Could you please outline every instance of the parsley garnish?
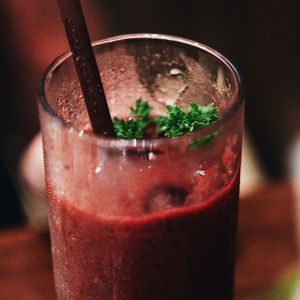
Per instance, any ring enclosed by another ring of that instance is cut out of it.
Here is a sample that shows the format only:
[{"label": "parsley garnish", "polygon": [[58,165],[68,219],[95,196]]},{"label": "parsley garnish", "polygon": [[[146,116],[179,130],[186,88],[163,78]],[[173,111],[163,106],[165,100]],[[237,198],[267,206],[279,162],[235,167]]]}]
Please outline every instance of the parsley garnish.
[{"label": "parsley garnish", "polygon": [[172,105],[167,106],[167,116],[159,116],[155,118],[157,125],[157,134],[168,137],[173,137],[178,136],[195,131],[197,129],[205,127],[213,123],[218,119],[216,106],[212,102],[206,106],[202,106],[196,103],[190,103],[186,113],[181,106]]},{"label": "parsley garnish", "polygon": [[220,130],[216,130],[211,133],[195,139],[191,140],[188,145],[191,147],[196,148],[205,144],[209,142],[215,137],[220,134]]},{"label": "parsley garnish", "polygon": [[148,116],[152,109],[147,102],[142,101],[142,99],[138,99],[136,102],[136,108],[130,108],[131,117],[126,122],[124,119],[120,119],[116,117],[114,118],[113,125],[115,133],[118,138],[131,139],[139,139],[143,138],[144,134],[144,130],[148,125],[151,121]]},{"label": "parsley garnish", "polygon": [[[210,125],[218,120],[217,108],[213,103],[203,106],[196,103],[190,103],[186,112],[182,106],[170,105],[167,106],[167,116],[162,116],[150,117],[149,115],[153,108],[146,102],[141,99],[136,100],[136,101],[136,108],[130,108],[131,117],[126,121],[126,120],[115,117],[113,123],[115,132],[117,137],[127,139],[142,139],[145,135],[145,131],[150,123],[154,123],[156,127],[156,135],[158,136],[173,137],[182,135]],[[219,130],[218,130],[199,138],[195,139],[189,143],[190,146],[195,147],[202,145],[210,141],[219,134]]]}]

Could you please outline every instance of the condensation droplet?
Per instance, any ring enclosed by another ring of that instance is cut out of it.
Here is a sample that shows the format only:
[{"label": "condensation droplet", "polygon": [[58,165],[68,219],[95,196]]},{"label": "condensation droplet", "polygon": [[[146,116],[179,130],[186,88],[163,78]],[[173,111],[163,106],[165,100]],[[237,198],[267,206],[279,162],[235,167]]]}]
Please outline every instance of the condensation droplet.
[{"label": "condensation droplet", "polygon": [[205,170],[201,169],[198,169],[196,172],[196,174],[203,176],[207,175],[206,174]]},{"label": "condensation droplet", "polygon": [[97,174],[101,172],[102,170],[103,169],[99,166],[98,165],[95,169],[95,173]]},{"label": "condensation droplet", "polygon": [[183,73],[180,69],[176,68],[172,68],[170,71],[170,75],[178,75]]},{"label": "condensation droplet", "polygon": [[151,151],[148,155],[148,159],[151,161],[155,160],[155,154],[152,152]]}]

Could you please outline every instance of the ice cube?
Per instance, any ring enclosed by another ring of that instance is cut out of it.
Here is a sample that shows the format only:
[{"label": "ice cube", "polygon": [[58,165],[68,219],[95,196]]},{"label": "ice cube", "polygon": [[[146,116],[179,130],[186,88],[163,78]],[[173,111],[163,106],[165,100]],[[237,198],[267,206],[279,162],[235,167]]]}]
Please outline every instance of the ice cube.
[{"label": "ice cube", "polygon": [[169,185],[161,186],[156,187],[149,193],[147,198],[144,201],[144,212],[149,213],[163,210],[184,205],[187,203],[187,197],[188,193],[185,188]]}]

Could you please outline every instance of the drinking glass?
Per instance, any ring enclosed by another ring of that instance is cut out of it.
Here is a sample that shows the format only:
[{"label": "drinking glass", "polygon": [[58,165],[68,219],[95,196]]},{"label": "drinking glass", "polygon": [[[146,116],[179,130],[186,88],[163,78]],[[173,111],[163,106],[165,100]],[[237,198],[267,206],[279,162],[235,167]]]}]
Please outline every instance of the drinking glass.
[{"label": "drinking glass", "polygon": [[171,138],[157,137],[129,140],[93,135],[70,52],[57,58],[50,66],[43,77],[39,94],[40,121],[42,129],[50,228],[55,284],[58,299],[117,299],[166,300],[233,299],[234,251],[238,206],[239,177],[243,123],[243,92],[238,72],[226,58],[215,50],[196,42],[173,36],[153,34],[132,34],[110,38],[94,43],[94,49],[112,118],[129,118],[130,107],[134,107],[137,99],[146,100],[153,109],[152,115],[165,115],[168,105],[179,105],[186,109],[191,101],[203,105],[214,103],[218,110],[219,121],[189,134]]}]

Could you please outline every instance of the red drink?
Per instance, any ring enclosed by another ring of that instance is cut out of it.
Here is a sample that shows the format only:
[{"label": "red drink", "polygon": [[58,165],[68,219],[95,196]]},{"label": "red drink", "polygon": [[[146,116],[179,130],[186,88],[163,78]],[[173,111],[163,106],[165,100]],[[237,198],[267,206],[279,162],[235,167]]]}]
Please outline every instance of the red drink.
[{"label": "red drink", "polygon": [[[98,138],[79,130],[86,127],[85,115],[80,104],[72,100],[73,90],[66,88],[66,82],[70,81],[70,76],[65,77],[58,72],[70,72],[71,65],[57,68],[57,61],[50,71],[53,75],[43,91],[50,105],[62,119],[73,125],[72,129],[41,107],[41,114],[44,142],[49,208],[49,221],[51,236],[55,281],[58,299],[95,299],[154,300],[233,299],[234,242],[236,226],[242,125],[242,108],[238,94],[238,78],[234,78],[234,70],[225,71],[230,65],[217,68],[224,60],[196,47],[194,50],[215,68],[217,79],[212,80],[211,75],[187,86],[188,100],[195,92],[200,100],[209,93],[219,109],[222,120],[206,131],[200,130],[190,135],[170,139],[124,140]],[[155,79],[153,72],[162,73],[166,67],[166,56],[175,66],[171,66],[176,78],[165,78],[163,82],[170,79],[174,87],[179,84],[180,69],[189,73],[195,71],[199,76],[200,68],[192,70],[187,65],[195,56],[190,53],[193,47],[189,45],[186,51],[180,42],[169,45],[159,40],[130,39],[127,53],[127,39],[117,41],[115,47],[100,46],[98,54],[109,67],[104,68],[104,74],[110,70],[116,56],[124,55],[126,63],[133,57],[134,68],[129,67],[117,76],[129,72],[129,78],[138,78],[138,83],[134,82],[135,89],[127,87],[129,98],[136,99],[140,96],[148,100],[143,87],[151,85],[154,79],[157,85],[161,84],[161,74]],[[110,72],[107,79],[103,76],[111,106],[122,116],[133,103],[124,103],[114,106],[115,90],[111,89]],[[192,141],[219,128],[221,133],[207,144],[197,147],[190,146]],[[151,63],[145,74],[142,70],[160,50],[163,54],[162,65]],[[150,102],[157,114],[165,104],[153,98]],[[151,59],[141,59],[141,51],[146,49]],[[123,99],[123,83],[128,73],[119,85]],[[68,99],[57,102],[57,96]],[[175,93],[172,89],[166,100]],[[134,42],[138,50],[132,50]],[[209,71],[203,69],[203,76]],[[137,97],[131,93],[140,93]],[[183,97],[183,105],[187,100]]]},{"label": "red drink", "polygon": [[[54,251],[54,260],[56,281],[59,299],[116,299],[166,300],[193,299],[232,299],[233,287],[232,282],[233,270],[234,236],[237,211],[237,188],[238,182],[231,182],[228,186],[206,202],[194,207],[187,207],[170,212],[166,211],[143,217],[119,218],[101,218],[94,213],[94,208],[81,210],[71,205],[64,199],[58,199],[50,192],[50,221],[52,242],[61,252]],[[63,216],[63,231],[54,221],[57,211]]]}]

